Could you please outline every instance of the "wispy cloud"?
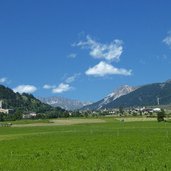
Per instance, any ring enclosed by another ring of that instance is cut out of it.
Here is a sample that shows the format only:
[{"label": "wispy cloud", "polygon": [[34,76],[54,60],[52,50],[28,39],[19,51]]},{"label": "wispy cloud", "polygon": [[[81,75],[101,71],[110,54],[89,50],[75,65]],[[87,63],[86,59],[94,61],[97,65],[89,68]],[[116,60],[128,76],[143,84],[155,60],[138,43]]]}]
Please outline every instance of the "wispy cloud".
[{"label": "wispy cloud", "polygon": [[55,88],[52,89],[52,92],[55,93],[61,93],[69,91],[71,88],[72,87],[68,84],[62,83],[60,84]]},{"label": "wispy cloud", "polygon": [[169,31],[167,35],[163,40],[163,44],[164,43],[171,48],[171,31]]},{"label": "wispy cloud", "polygon": [[52,89],[56,87],[53,85],[46,84],[42,87],[45,89]]},{"label": "wispy cloud", "polygon": [[7,80],[7,78],[5,77],[1,78],[0,79],[0,83],[5,83]]},{"label": "wispy cloud", "polygon": [[33,93],[38,90],[37,89],[35,86],[31,85],[20,85],[13,89],[14,92],[23,93]]},{"label": "wispy cloud", "polygon": [[165,54],[160,55],[156,56],[156,59],[160,61],[163,61],[168,62],[168,56]]},{"label": "wispy cloud", "polygon": [[113,66],[112,65],[107,63],[103,61],[101,61],[101,62],[93,67],[89,68],[85,73],[87,75],[98,76],[102,77],[106,75],[123,75],[128,76],[132,74],[132,70],[128,70],[121,68],[117,68]]},{"label": "wispy cloud", "polygon": [[168,56],[164,54],[162,55],[162,59],[167,60],[168,58]]},{"label": "wispy cloud", "polygon": [[119,61],[121,55],[123,51],[123,42],[120,40],[116,39],[112,41],[112,42],[108,44],[104,44],[96,41],[94,40],[88,35],[85,41],[81,41],[77,43],[74,43],[73,46],[77,46],[82,48],[84,49],[88,49],[90,50],[89,54],[94,58],[104,59],[108,61]]},{"label": "wispy cloud", "polygon": [[70,54],[66,57],[73,59],[77,57],[77,54],[73,53]]},{"label": "wispy cloud", "polygon": [[72,89],[73,87],[72,88],[70,84],[74,82],[81,74],[79,73],[77,73],[71,76],[66,78],[64,82],[60,83],[58,86],[47,84],[46,84],[42,87],[45,89],[51,89],[52,93],[61,93],[66,92]]},{"label": "wispy cloud", "polygon": [[71,83],[75,81],[81,74],[79,73],[77,73],[69,77],[64,81],[67,83]]}]

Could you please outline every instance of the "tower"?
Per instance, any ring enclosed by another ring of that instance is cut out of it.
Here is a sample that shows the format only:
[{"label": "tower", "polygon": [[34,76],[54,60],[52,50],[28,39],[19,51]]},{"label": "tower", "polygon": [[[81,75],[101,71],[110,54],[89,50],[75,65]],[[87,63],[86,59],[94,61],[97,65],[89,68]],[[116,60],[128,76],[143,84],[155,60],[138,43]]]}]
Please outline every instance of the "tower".
[{"label": "tower", "polygon": [[0,109],[2,109],[2,100],[0,100]]},{"label": "tower", "polygon": [[161,98],[157,97],[157,105],[160,105],[160,99]]}]

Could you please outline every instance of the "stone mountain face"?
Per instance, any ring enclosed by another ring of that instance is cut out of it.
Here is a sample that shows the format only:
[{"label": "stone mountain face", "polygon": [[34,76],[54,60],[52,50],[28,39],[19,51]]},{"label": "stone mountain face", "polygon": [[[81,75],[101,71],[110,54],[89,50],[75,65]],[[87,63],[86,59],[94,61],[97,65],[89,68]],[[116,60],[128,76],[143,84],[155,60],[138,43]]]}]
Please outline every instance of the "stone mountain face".
[{"label": "stone mountain face", "polygon": [[120,97],[129,93],[135,90],[136,88],[135,87],[131,87],[127,85],[125,85],[117,89],[110,94],[104,98],[103,103],[100,104],[102,105],[107,104],[115,100]]},{"label": "stone mountain face", "polygon": [[131,92],[137,90],[135,89],[137,88],[133,87],[127,85],[123,85],[125,86],[122,86],[119,88],[115,90],[111,93],[101,100],[92,104],[88,105],[84,107],[83,108],[83,109],[92,110],[96,110],[103,109],[105,105],[106,106],[108,104],[109,104],[114,101],[118,98],[122,96],[130,93]]},{"label": "stone mountain face", "polygon": [[68,98],[53,96],[55,97],[48,97],[46,98],[38,97],[38,99],[45,103],[50,105],[54,107],[60,107],[67,110],[76,110],[81,108],[85,106],[86,105],[91,104],[88,102],[82,102],[77,100],[67,99]]}]

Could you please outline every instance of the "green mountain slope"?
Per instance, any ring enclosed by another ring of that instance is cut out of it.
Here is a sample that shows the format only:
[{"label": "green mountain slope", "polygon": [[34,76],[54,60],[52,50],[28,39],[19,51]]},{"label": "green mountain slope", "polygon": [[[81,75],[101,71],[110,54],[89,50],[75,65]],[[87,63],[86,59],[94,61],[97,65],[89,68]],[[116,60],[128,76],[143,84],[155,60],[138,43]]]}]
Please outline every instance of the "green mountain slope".
[{"label": "green mountain slope", "polygon": [[158,103],[161,105],[166,105],[171,104],[171,83],[170,81],[168,82],[160,83],[156,83],[143,86],[142,86],[134,91],[115,100],[110,103],[109,103],[102,107],[105,108],[114,108],[122,106],[123,107],[143,106],[149,106],[158,105]]},{"label": "green mountain slope", "polygon": [[63,112],[66,111],[60,108],[54,108],[47,104],[42,103],[40,100],[36,99],[33,95],[24,93],[22,94],[17,93],[13,92],[13,90],[2,85],[0,85],[0,100],[4,101],[3,102],[3,108],[8,109],[18,110],[22,112],[30,112],[44,113],[52,111],[56,110],[55,111]]}]

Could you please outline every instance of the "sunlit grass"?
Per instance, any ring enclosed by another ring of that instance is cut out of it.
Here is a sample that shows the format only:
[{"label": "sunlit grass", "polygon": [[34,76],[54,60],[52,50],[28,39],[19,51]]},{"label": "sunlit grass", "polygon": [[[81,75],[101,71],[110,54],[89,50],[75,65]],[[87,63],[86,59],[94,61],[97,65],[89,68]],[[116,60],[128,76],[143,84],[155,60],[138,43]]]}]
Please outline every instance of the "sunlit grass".
[{"label": "sunlit grass", "polygon": [[104,170],[102,171],[114,170],[143,171],[147,170],[151,171],[156,170],[171,170],[171,165],[170,161],[171,155],[171,123],[145,122],[121,122],[117,121],[112,118],[108,118],[105,123],[98,123],[62,126],[38,127],[20,127],[22,128],[4,127],[0,128],[0,170],[26,170],[35,171],[33,170],[41,171],[64,170],[66,171],[71,170],[76,171],[83,170]]}]

